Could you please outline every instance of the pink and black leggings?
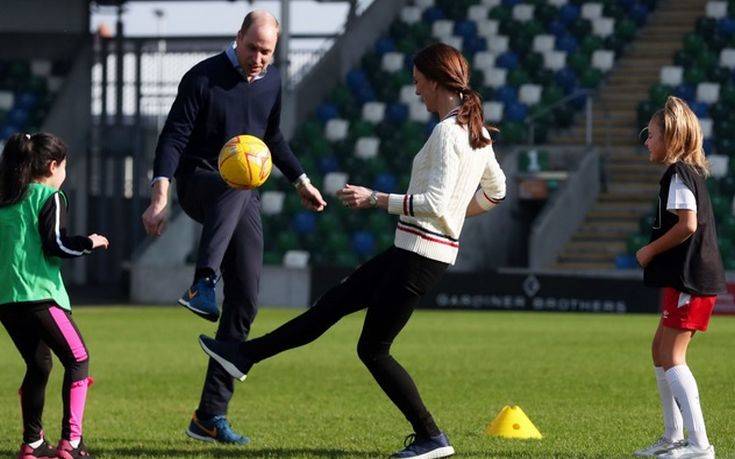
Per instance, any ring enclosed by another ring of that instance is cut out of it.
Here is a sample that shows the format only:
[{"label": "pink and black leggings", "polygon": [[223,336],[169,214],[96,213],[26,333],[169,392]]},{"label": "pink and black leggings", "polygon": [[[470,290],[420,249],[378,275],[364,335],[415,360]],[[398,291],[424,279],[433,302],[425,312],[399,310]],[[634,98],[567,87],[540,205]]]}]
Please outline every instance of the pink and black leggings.
[{"label": "pink and black leggings", "polygon": [[7,331],[26,364],[26,373],[19,391],[23,422],[23,442],[30,443],[43,438],[42,416],[45,396],[45,389],[52,366],[51,350],[56,355],[64,367],[65,371],[62,389],[63,411],[61,437],[71,441],[82,437],[82,424],[89,381],[88,375],[89,355],[85,344],[69,312],[59,307],[54,302],[39,302],[37,303],[13,303],[0,306],[0,321]]}]

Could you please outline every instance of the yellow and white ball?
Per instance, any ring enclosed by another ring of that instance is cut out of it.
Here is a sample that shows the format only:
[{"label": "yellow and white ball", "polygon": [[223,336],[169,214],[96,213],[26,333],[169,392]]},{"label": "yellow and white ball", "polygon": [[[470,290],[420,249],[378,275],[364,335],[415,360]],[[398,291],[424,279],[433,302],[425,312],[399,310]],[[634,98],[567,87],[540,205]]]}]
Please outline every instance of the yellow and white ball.
[{"label": "yellow and white ball", "polygon": [[272,160],[270,152],[264,142],[255,136],[247,135],[239,135],[229,140],[221,149],[218,160],[218,166],[221,177],[230,187],[238,189],[252,189],[261,186],[270,175],[272,167]]}]

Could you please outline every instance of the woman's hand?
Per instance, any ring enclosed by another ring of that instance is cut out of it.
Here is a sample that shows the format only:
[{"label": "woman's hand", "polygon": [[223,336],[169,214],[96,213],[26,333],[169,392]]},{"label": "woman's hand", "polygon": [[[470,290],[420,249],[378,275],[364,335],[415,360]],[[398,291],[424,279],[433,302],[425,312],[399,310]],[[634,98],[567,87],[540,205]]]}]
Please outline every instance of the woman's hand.
[{"label": "woman's hand", "polygon": [[373,191],[370,189],[364,187],[347,184],[340,190],[336,192],[337,196],[345,207],[360,209],[374,207],[370,202],[370,197]]}]

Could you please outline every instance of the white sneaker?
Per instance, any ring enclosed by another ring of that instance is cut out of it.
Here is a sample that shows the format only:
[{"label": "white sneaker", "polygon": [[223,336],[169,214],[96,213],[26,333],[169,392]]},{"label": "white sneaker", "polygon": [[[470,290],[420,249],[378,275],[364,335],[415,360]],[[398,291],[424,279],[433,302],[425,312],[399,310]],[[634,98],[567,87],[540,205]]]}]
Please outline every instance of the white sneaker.
[{"label": "white sneaker", "polygon": [[711,444],[706,448],[701,448],[688,444],[670,450],[662,454],[655,455],[659,458],[694,459],[694,458],[701,459],[715,459],[715,453],[714,448]]},{"label": "white sneaker", "polygon": [[633,454],[638,457],[650,457],[665,453],[669,451],[686,445],[685,440],[671,441],[664,437],[662,437],[651,445],[635,451]]}]

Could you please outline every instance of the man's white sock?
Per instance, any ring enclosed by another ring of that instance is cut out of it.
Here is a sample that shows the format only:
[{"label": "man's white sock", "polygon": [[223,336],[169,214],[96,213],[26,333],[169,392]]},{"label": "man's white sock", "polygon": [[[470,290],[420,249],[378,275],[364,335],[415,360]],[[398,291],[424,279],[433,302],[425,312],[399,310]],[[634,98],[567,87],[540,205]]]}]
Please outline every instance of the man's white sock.
[{"label": "man's white sock", "polygon": [[710,445],[707,436],[696,381],[688,366],[684,365],[677,365],[666,371],[665,375],[674,397],[677,401],[681,412],[684,424],[688,432],[688,440],[690,444],[696,447],[704,449]]},{"label": "man's white sock", "polygon": [[664,437],[672,442],[680,441],[684,438],[683,433],[683,422],[680,410],[677,405],[668,382],[665,375],[665,370],[661,367],[655,367],[656,381],[661,402],[665,428]]}]

